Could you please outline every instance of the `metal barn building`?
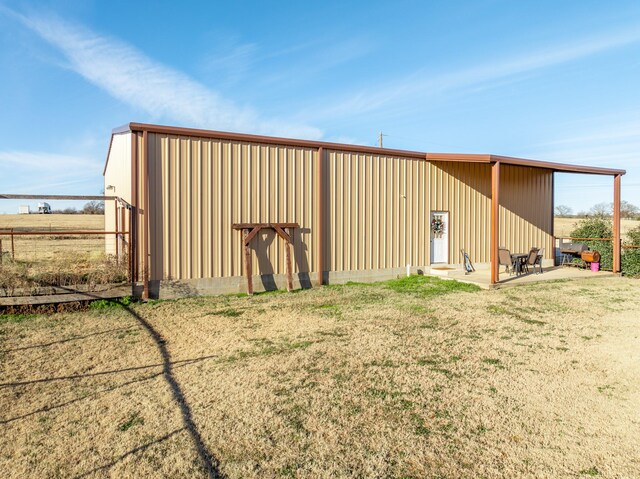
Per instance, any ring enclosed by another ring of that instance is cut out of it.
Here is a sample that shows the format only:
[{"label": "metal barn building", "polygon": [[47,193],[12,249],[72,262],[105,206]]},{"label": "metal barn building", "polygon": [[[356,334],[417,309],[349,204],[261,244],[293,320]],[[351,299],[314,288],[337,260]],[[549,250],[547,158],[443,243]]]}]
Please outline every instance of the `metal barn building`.
[{"label": "metal barn building", "polygon": [[[562,164],[482,154],[440,154],[133,123],[113,130],[104,172],[105,191],[130,203],[131,209],[121,208],[121,202],[106,202],[105,227],[131,231],[130,257],[135,279],[144,285],[144,295],[156,297],[245,291],[245,258],[250,258],[250,271],[258,288],[283,287],[287,268],[287,235],[293,245],[290,260],[296,287],[328,283],[385,279],[419,269],[428,269],[435,264],[454,265],[462,263],[461,249],[466,250],[477,267],[491,267],[493,283],[499,280],[497,250],[502,245],[513,251],[527,251],[533,246],[545,249],[545,264],[553,263],[554,172],[568,172],[614,176],[614,200],[619,206],[621,170]],[[619,247],[613,269],[619,268]],[[433,228],[433,219],[443,227]],[[617,232],[619,246],[619,214]]]}]

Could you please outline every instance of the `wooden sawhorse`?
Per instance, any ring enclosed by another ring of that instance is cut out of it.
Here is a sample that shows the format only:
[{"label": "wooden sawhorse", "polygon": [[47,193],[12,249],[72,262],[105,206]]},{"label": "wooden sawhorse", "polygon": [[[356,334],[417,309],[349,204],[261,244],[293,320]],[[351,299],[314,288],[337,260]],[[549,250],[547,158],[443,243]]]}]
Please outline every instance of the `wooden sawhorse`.
[{"label": "wooden sawhorse", "polygon": [[[247,294],[253,295],[252,271],[250,241],[263,229],[273,229],[285,242],[287,289],[290,293],[293,289],[293,284],[291,254],[290,249],[292,242],[293,229],[300,226],[296,223],[232,223],[232,229],[241,230],[243,234],[242,238],[243,242],[245,261],[245,270],[247,282]],[[289,233],[285,232],[288,228]]]}]

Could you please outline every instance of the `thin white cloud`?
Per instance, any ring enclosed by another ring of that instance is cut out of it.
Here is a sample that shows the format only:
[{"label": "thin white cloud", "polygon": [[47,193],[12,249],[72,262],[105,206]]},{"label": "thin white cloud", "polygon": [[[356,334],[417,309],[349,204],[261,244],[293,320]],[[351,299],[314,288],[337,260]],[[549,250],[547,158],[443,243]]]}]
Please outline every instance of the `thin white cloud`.
[{"label": "thin white cloud", "polygon": [[68,188],[81,184],[90,185],[96,193],[100,192],[102,160],[69,155],[26,151],[0,151],[0,171],[6,172],[0,178],[0,193],[41,194],[59,194],[72,192],[73,188]]},{"label": "thin white cloud", "polygon": [[91,169],[96,167],[100,168],[100,162],[83,157],[78,157],[66,155],[41,152],[19,151],[0,151],[0,167],[9,169],[3,171],[12,171],[26,169],[38,169],[44,172],[52,172],[66,170],[65,173],[71,170]]},{"label": "thin white cloud", "polygon": [[132,46],[120,40],[98,34],[82,26],[70,23],[49,14],[45,16],[37,14],[22,15],[12,12],[23,24],[61,52],[68,62],[68,67],[119,100],[151,115],[155,121],[164,120],[202,128],[302,137],[313,139],[319,138],[322,134],[319,129],[305,125],[278,120],[271,121],[263,118],[250,108],[239,106],[181,72],[153,60]]},{"label": "thin white cloud", "polygon": [[577,60],[609,50],[640,42],[640,30],[636,29],[624,32],[620,32],[584,39],[568,45],[552,45],[543,50],[532,52],[524,52],[516,57],[493,61],[452,72],[435,74],[429,68],[424,68],[398,80],[379,87],[362,90],[328,108],[321,111],[314,110],[314,118],[349,116],[354,116],[410,102],[415,105],[415,100],[456,90],[483,89],[510,82],[516,81],[543,69]]}]

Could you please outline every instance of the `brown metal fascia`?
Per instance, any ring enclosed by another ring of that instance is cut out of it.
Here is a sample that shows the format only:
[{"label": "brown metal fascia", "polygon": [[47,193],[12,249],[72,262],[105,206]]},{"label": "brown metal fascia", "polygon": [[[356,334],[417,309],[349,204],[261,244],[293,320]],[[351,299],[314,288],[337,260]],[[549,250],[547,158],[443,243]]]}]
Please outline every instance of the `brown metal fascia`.
[{"label": "brown metal fascia", "polygon": [[491,212],[490,235],[490,280],[491,284],[495,284],[499,282],[499,220],[500,202],[499,198],[500,194],[500,160],[492,164],[491,173]]},{"label": "brown metal fascia", "polygon": [[318,243],[317,256],[317,279],[318,285],[322,285],[324,281],[323,268],[324,270],[324,260],[323,256],[324,252],[324,211],[323,204],[324,200],[323,167],[323,163],[324,151],[322,146],[318,148],[317,182],[316,186],[317,190],[317,239]]},{"label": "brown metal fascia", "polygon": [[[555,220],[554,222],[555,214],[555,172],[551,172],[551,213],[550,211],[551,216],[550,220],[551,228],[551,235],[553,239],[553,245],[555,249]],[[555,254],[552,250],[552,257],[554,260],[554,267],[555,265]]]},{"label": "brown metal fascia", "polygon": [[137,132],[131,130],[131,200],[132,204],[131,217],[131,233],[130,240],[132,247],[132,251],[130,256],[131,266],[131,281],[133,285],[138,279],[138,263],[137,259],[138,249],[138,219],[139,215],[138,210],[138,195],[137,186],[138,180],[137,175],[138,171],[137,146]]},{"label": "brown metal fascia", "polygon": [[143,227],[144,231],[143,254],[143,299],[146,300],[149,298],[149,281],[150,277],[149,264],[149,239],[150,235],[149,192],[149,164],[148,141],[148,133],[145,129],[143,132],[143,151],[142,155],[143,169],[142,185],[143,203]]},{"label": "brown metal fascia", "polygon": [[613,240],[612,244],[613,262],[613,273],[620,273],[621,269],[621,226],[620,222],[621,196],[621,175],[614,175],[613,214]]},{"label": "brown metal fascia", "polygon": [[295,146],[316,149],[321,147],[326,150],[345,151],[360,153],[420,159],[428,161],[443,161],[475,163],[494,163],[498,161],[504,164],[550,169],[554,171],[576,173],[607,175],[624,175],[626,170],[604,168],[549,162],[497,155],[481,154],[433,153],[383,148],[368,146],[296,139],[198,129],[177,127],[133,122],[114,130],[114,134],[130,131],[137,131],[182,136],[187,136],[278,145],[283,146]]},{"label": "brown metal fascia", "polygon": [[613,176],[626,174],[626,170],[615,169],[560,163],[549,162],[519,158],[494,155],[490,155],[492,162],[500,161],[501,163],[511,165],[550,169],[554,171],[572,173],[603,175]]},{"label": "brown metal fascia", "polygon": [[328,150],[345,151],[421,159],[425,159],[425,153],[421,152],[383,148],[368,146],[306,140],[226,132],[198,129],[185,128],[139,123],[130,123],[129,125],[132,130],[147,131],[151,133],[157,133],[181,136],[190,136],[226,140],[230,140],[278,145],[283,146],[295,146],[315,149],[322,148]]}]

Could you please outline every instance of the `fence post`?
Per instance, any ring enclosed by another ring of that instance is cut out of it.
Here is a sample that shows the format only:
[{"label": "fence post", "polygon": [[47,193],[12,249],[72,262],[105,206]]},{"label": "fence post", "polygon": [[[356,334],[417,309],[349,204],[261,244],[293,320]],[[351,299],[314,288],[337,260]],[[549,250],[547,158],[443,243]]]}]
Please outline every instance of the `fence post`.
[{"label": "fence post", "polygon": [[14,240],[14,236],[13,231],[14,233],[14,228],[11,228],[11,244],[12,256],[12,260],[16,261],[15,260],[15,249]]},{"label": "fence post", "polygon": [[2,240],[0,237],[0,264],[2,264],[3,260],[3,253],[2,244]]}]

